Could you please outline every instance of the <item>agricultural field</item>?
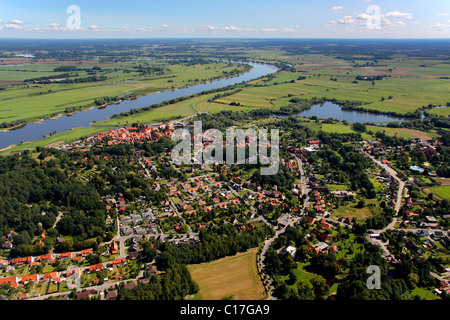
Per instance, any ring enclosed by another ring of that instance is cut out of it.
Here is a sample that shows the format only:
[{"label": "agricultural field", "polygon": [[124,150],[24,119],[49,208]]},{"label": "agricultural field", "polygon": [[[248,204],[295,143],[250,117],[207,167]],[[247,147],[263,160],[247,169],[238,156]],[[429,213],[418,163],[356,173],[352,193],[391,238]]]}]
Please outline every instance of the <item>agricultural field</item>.
[{"label": "agricultural field", "polygon": [[449,117],[450,115],[450,107],[444,107],[440,108],[436,108],[429,110],[428,109],[428,113],[438,115],[438,116]]},{"label": "agricultural field", "polygon": [[420,138],[424,140],[431,140],[432,138],[437,137],[437,134],[435,134],[430,132],[426,132],[418,130],[411,129],[405,128],[397,128],[383,127],[371,126],[367,126],[367,130],[369,131],[376,132],[385,132],[388,136],[393,136],[397,135],[397,136],[409,139],[410,138]]},{"label": "agricultural field", "polygon": [[[215,63],[188,65],[170,65],[155,61],[147,62],[138,62],[134,61],[120,62],[114,64],[89,61],[84,63],[73,63],[76,71],[55,71],[60,66],[53,64],[32,64],[21,66],[8,66],[0,67],[0,86],[3,80],[3,88],[0,92],[0,123],[9,123],[20,120],[32,120],[64,113],[72,107],[83,108],[95,105],[94,101],[106,97],[118,97],[131,94],[137,96],[189,86],[214,79],[226,77],[230,72],[246,72],[243,65],[223,63]],[[59,79],[82,79],[90,76],[101,77],[101,81],[70,83],[63,83]],[[47,77],[53,79],[45,83],[29,82],[23,81]]]},{"label": "agricultural field", "polygon": [[[286,95],[297,96],[306,99],[317,97],[325,97],[330,99],[362,101],[365,109],[402,114],[415,111],[419,108],[428,104],[445,105],[448,101],[448,89],[450,85],[450,79],[440,79],[450,72],[450,65],[443,62],[415,60],[408,59],[407,63],[401,58],[385,61],[378,61],[379,67],[356,67],[350,62],[323,55],[305,55],[300,58],[292,58],[287,61],[293,64],[296,72],[279,71],[270,81],[261,80],[255,83],[259,87],[246,88],[241,92],[217,101],[224,103],[236,102],[243,106],[280,107],[289,104],[289,99]],[[369,81],[354,80],[356,76],[376,76],[379,75],[388,76],[381,80]],[[298,80],[300,76],[306,79]],[[419,67],[425,63],[426,67]]]},{"label": "agricultural field", "polygon": [[200,286],[199,295],[203,300],[218,300],[225,298],[232,297],[237,300],[260,300],[265,298],[264,289],[257,271],[256,264],[257,247],[244,253],[240,253],[234,256],[221,259],[204,264],[196,265],[189,265],[188,268],[194,281]]}]

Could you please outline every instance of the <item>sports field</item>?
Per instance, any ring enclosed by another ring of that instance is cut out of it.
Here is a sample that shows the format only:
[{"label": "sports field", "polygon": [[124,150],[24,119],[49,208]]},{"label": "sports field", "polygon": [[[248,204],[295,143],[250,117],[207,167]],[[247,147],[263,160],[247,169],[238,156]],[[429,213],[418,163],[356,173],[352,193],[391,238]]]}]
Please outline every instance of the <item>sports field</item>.
[{"label": "sports field", "polygon": [[437,195],[443,199],[445,199],[450,200],[450,185],[445,186],[433,187],[423,188],[425,193],[427,194],[430,192],[431,192]]},{"label": "sports field", "polygon": [[256,266],[256,261],[257,247],[244,253],[240,253],[234,256],[228,257],[210,262],[205,264],[193,265],[187,266],[194,281],[200,286],[199,295],[202,300],[217,300],[232,297],[237,300],[260,300],[265,298],[264,289],[259,277]]}]

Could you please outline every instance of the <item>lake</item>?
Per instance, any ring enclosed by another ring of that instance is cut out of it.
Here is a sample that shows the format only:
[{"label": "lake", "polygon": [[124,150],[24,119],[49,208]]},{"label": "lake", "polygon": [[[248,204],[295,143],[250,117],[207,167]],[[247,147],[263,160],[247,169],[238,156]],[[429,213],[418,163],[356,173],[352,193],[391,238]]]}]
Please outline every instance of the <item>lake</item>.
[{"label": "lake", "polygon": [[334,118],[340,121],[346,121],[350,123],[360,122],[361,123],[369,122],[378,123],[397,122],[402,121],[405,119],[386,115],[355,111],[348,111],[344,110],[338,105],[334,104],[330,102],[325,102],[324,104],[314,105],[310,109],[294,114],[287,116],[272,116],[279,118],[287,118],[291,116],[295,116],[306,117],[316,116],[322,119]]},{"label": "lake", "polygon": [[277,68],[271,65],[252,63],[248,63],[253,67],[250,71],[238,76],[212,81],[184,88],[177,89],[169,91],[159,92],[140,97],[134,100],[126,100],[116,104],[109,105],[103,108],[92,108],[84,111],[80,111],[72,115],[63,115],[55,119],[47,119],[37,123],[30,123],[14,130],[0,132],[0,150],[14,144],[19,144],[21,141],[26,142],[42,139],[43,135],[47,135],[52,132],[60,133],[78,127],[89,127],[91,123],[105,120],[116,114],[129,111],[133,109],[146,107],[157,103],[191,95],[212,89],[216,89],[236,84],[253,80],[276,72]]}]

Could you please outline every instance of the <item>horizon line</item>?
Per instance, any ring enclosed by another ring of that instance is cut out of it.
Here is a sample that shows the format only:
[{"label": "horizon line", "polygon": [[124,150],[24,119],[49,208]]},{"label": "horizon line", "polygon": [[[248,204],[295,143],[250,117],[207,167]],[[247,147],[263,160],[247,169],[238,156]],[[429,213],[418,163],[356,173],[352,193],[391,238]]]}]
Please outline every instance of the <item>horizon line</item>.
[{"label": "horizon line", "polygon": [[0,37],[0,41],[5,40],[450,40],[450,37],[442,38],[423,37],[415,38],[404,37],[394,38],[384,38],[380,37],[372,38],[341,38],[319,37],[247,37],[233,37],[229,38],[223,37],[101,37],[67,38],[39,37],[31,37],[27,38],[23,37]]}]

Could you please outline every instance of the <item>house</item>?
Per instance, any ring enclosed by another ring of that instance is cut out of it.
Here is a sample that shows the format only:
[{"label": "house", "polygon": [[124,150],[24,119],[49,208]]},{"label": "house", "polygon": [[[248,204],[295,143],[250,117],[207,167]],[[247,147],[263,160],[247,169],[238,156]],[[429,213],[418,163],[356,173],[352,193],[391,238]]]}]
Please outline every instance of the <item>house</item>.
[{"label": "house", "polygon": [[72,260],[73,262],[80,261],[84,258],[81,256],[76,256],[72,258]]},{"label": "house", "polygon": [[322,229],[327,229],[331,228],[331,225],[324,220],[326,219],[322,219],[321,221],[321,225]]},{"label": "house", "polygon": [[321,140],[310,140],[312,141],[308,141],[309,148],[320,148]]},{"label": "house", "polygon": [[33,261],[33,257],[29,256],[30,257],[15,258],[11,259],[10,264],[11,262],[11,265],[15,266],[15,265],[19,266],[25,264],[31,264]]},{"label": "house", "polygon": [[89,290],[77,293],[76,298],[78,300],[84,300],[89,299],[94,295],[96,291],[93,289],[91,289]]},{"label": "house", "polygon": [[123,285],[123,288],[128,289],[132,289],[137,286],[137,283],[134,281],[127,283]]},{"label": "house", "polygon": [[93,248],[89,248],[89,249],[82,250],[81,253],[82,256],[86,256],[93,253]]},{"label": "house", "polygon": [[294,259],[296,252],[296,248],[292,246],[287,246],[287,247],[282,250],[281,251],[280,253],[283,257],[286,254],[290,254]]},{"label": "house", "polygon": [[108,291],[105,297],[105,300],[113,300],[117,298],[118,294],[117,290],[111,290],[113,291]]},{"label": "house", "polygon": [[443,231],[437,230],[435,231],[434,232],[434,237],[436,238],[440,238],[444,237],[444,235]]},{"label": "house", "polygon": [[429,230],[419,230],[415,233],[420,237],[428,237],[430,234]]},{"label": "house", "polygon": [[227,208],[227,203],[225,202],[222,203],[221,204],[220,202],[219,207],[223,209]]},{"label": "house", "polygon": [[11,249],[13,246],[11,242],[7,241],[6,241],[2,243],[1,246],[2,249]]},{"label": "house", "polygon": [[89,273],[93,272],[97,272],[102,270],[103,268],[102,264],[97,264],[89,266]]},{"label": "house", "polygon": [[14,284],[18,282],[18,278],[16,276],[12,276],[10,277],[0,278],[0,285],[7,284]]},{"label": "house", "polygon": [[119,265],[123,265],[127,263],[126,258],[122,258],[120,259],[116,259],[112,261],[112,265],[115,266]]},{"label": "house", "polygon": [[310,246],[310,250],[314,251],[318,254],[322,253],[328,246],[329,245],[323,242],[318,242],[318,243],[312,246]]},{"label": "house", "polygon": [[62,260],[71,259],[72,257],[72,252],[68,252],[60,254],[60,260]]},{"label": "house", "polygon": [[7,233],[6,237],[9,239],[11,239],[16,233],[12,230],[11,230]]},{"label": "house", "polygon": [[58,278],[58,273],[56,272],[49,272],[51,273],[46,273],[42,275],[42,279],[43,281],[47,281],[51,279],[55,279]]},{"label": "house", "polygon": [[113,255],[118,253],[118,247],[116,242],[114,240],[111,244],[110,249],[110,254]]},{"label": "house", "polygon": [[37,274],[30,274],[32,275],[28,275],[22,276],[21,281],[23,283],[25,283],[29,281],[38,281],[39,279],[39,275]]},{"label": "house", "polygon": [[320,231],[314,228],[312,232],[317,238],[318,239],[323,242],[327,242],[331,240],[331,235],[324,232],[320,232]]},{"label": "house", "polygon": [[149,265],[148,271],[150,275],[156,275],[157,273],[157,267],[155,265],[151,265],[150,267]]},{"label": "house", "polygon": [[139,256],[139,252],[129,252],[128,254],[128,258],[131,260],[136,260]]}]

